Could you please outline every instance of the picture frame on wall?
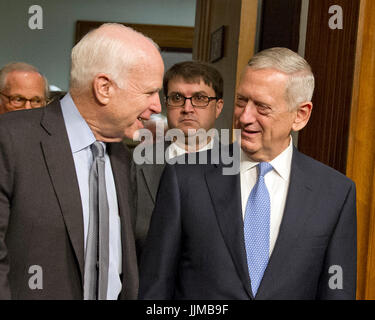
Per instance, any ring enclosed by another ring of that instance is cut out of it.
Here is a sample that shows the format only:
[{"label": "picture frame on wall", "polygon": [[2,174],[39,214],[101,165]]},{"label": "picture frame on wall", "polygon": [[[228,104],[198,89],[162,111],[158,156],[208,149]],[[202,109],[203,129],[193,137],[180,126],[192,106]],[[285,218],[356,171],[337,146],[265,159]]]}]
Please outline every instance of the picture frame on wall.
[{"label": "picture frame on wall", "polygon": [[219,60],[223,57],[224,53],[224,38],[225,28],[226,27],[222,26],[210,34],[210,63],[215,62]]}]

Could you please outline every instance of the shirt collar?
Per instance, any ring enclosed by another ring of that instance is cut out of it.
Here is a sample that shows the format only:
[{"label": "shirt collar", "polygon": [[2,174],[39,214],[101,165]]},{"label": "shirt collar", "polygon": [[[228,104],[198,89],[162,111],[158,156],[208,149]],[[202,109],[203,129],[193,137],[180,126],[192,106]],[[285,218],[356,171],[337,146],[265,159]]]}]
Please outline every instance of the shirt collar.
[{"label": "shirt collar", "polygon": [[[173,158],[184,154],[187,153],[186,149],[182,148],[175,142],[170,145],[169,154],[170,158]],[[198,152],[205,151],[213,148],[214,143],[214,139],[211,139],[209,143],[198,150]]]},{"label": "shirt collar", "polygon": [[63,97],[60,102],[66,128],[72,152],[74,153],[84,149],[89,146],[96,141],[95,137],[87,123],[81,115],[74,102],[69,92],[68,94]]},{"label": "shirt collar", "polygon": [[[280,175],[284,180],[288,180],[290,175],[291,165],[293,150],[293,146],[292,137],[290,137],[290,142],[288,146],[284,151],[271,161],[269,162],[272,166],[276,173]],[[245,152],[241,148],[241,153],[240,172],[242,173],[256,166],[260,162],[255,162],[251,160]]]},{"label": "shirt collar", "polygon": [[290,175],[293,150],[293,146],[292,137],[290,137],[290,141],[289,145],[283,152],[270,162],[274,169],[284,180],[288,180]]}]

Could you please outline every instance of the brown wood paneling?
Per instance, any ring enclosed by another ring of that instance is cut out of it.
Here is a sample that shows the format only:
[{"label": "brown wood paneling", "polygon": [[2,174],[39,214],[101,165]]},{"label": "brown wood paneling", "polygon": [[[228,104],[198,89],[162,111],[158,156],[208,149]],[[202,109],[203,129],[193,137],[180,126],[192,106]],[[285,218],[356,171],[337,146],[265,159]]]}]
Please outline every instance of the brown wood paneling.
[{"label": "brown wood paneling", "polygon": [[241,11],[240,25],[238,47],[237,68],[236,85],[236,89],[239,83],[241,74],[251,57],[254,55],[256,43],[255,42],[257,30],[257,22],[258,2],[253,0],[242,0]]},{"label": "brown wood paneling", "polygon": [[[345,174],[348,143],[350,113],[353,81],[355,56],[359,9],[359,1],[347,0],[325,0],[323,1],[309,1],[309,10],[305,57],[311,65],[316,78],[316,87],[313,99],[314,106],[311,118],[306,128],[299,133],[298,148],[306,154],[333,167]],[[330,5],[340,5],[343,10],[343,18],[344,24],[342,29],[330,30],[328,23],[330,16],[329,11]]]},{"label": "brown wood paneling", "polygon": [[197,0],[196,9],[195,26],[193,46],[193,59],[207,62],[209,60],[210,30],[210,24],[211,18],[210,20],[211,6],[211,0]]},{"label": "brown wood paneling", "polygon": [[216,129],[232,128],[234,98],[239,64],[242,65],[253,53],[255,38],[255,31],[257,18],[258,0],[197,0],[195,32],[193,55],[194,59],[209,62],[211,37],[212,33],[219,28],[224,26],[224,48],[223,57],[212,64],[222,73],[224,81],[224,107],[222,112],[216,123]]},{"label": "brown wood paneling", "polygon": [[259,51],[274,47],[286,47],[298,53],[301,5],[301,0],[285,0],[281,1],[269,0],[263,0],[262,15],[262,23],[260,35]]},{"label": "brown wood paneling", "polygon": [[351,119],[347,168],[347,175],[355,181],[357,189],[357,212],[358,234],[358,264],[357,299],[375,299],[375,177],[375,57],[375,0],[361,0],[360,21],[358,36],[356,62]]},{"label": "brown wood paneling", "polygon": [[[138,24],[120,23],[130,27],[146,35],[154,40],[161,48],[165,48],[185,50],[191,52],[193,45],[194,31],[194,27],[176,26],[160,25],[142,24]],[[76,26],[76,43],[88,32],[93,29],[98,27],[105,22],[93,21],[77,21]]]}]

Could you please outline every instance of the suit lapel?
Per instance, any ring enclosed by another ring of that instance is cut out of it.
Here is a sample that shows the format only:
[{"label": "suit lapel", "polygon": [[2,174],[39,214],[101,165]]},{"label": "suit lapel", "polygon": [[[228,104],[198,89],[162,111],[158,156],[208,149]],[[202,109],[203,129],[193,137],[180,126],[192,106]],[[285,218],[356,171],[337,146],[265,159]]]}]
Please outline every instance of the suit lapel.
[{"label": "suit lapel", "polygon": [[44,158],[56,196],[58,200],[69,237],[77,259],[82,276],[84,269],[84,240],[82,207],[79,188],[75,170],[74,162],[68,138],[65,127],[59,102],[56,102],[45,109],[44,115],[40,125],[50,134],[41,142]]},{"label": "suit lapel", "polygon": [[257,298],[266,299],[268,295],[272,293],[271,291],[280,276],[282,276],[279,271],[290,252],[290,248],[294,245],[303,228],[305,222],[312,210],[313,204],[313,187],[311,183],[311,177],[308,176],[307,171],[300,158],[300,153],[294,148],[293,154],[289,187],[283,216],[275,246],[264,274],[262,281],[258,290]]},{"label": "suit lapel", "polygon": [[241,204],[240,177],[239,175],[222,175],[222,166],[218,166],[209,166],[210,169],[206,172],[206,179],[212,202],[215,209],[216,216],[226,245],[231,255],[240,278],[249,297],[253,297],[250,288],[250,280],[248,272],[244,241],[243,222]]},{"label": "suit lapel", "polygon": [[156,160],[157,158],[156,152],[164,151],[163,158],[167,149],[171,143],[168,141],[161,145],[160,143],[152,145],[152,157],[147,158],[147,153],[146,156],[146,162],[140,166],[140,171],[141,171],[151,198],[154,204],[155,204],[158,188],[161,176],[165,167],[165,162],[158,164]]},{"label": "suit lapel", "polygon": [[155,203],[156,199],[156,196],[161,176],[165,166],[165,164],[158,164],[160,165],[155,164],[151,165],[147,164],[143,164],[141,168],[141,171],[145,180],[145,182],[151,197],[154,203]]}]

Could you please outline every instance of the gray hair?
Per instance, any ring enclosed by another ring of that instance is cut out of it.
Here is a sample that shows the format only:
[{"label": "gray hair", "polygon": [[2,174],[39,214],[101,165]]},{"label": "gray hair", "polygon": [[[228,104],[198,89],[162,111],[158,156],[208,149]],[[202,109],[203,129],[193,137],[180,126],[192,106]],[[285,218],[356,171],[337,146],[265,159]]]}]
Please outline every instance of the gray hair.
[{"label": "gray hair", "polygon": [[49,87],[47,78],[39,72],[39,70],[35,67],[29,64],[22,62],[12,62],[7,64],[1,69],[0,70],[0,91],[4,90],[6,86],[6,79],[8,74],[14,71],[18,71],[29,72],[37,73],[41,75],[44,81],[45,86],[44,90],[45,98],[48,99],[49,95]]},{"label": "gray hair", "polygon": [[296,53],[286,48],[276,47],[261,51],[252,57],[248,62],[248,66],[254,69],[258,69],[273,68],[290,76],[286,85],[286,101],[289,105],[290,110],[294,110],[301,102],[310,102],[312,98],[314,90],[315,82],[311,67],[306,60]]},{"label": "gray hair", "polygon": [[125,84],[125,75],[135,66],[137,61],[142,57],[146,58],[146,53],[130,43],[126,43],[124,40],[117,37],[112,37],[102,32],[97,32],[97,30],[110,26],[148,40],[160,51],[158,45],[151,39],[145,36],[141,33],[121,24],[113,23],[105,23],[98,28],[91,31],[84,36],[72,49],[71,57],[70,88],[80,90],[89,88],[91,82],[98,73],[102,73],[109,74],[120,88],[124,88]]}]

